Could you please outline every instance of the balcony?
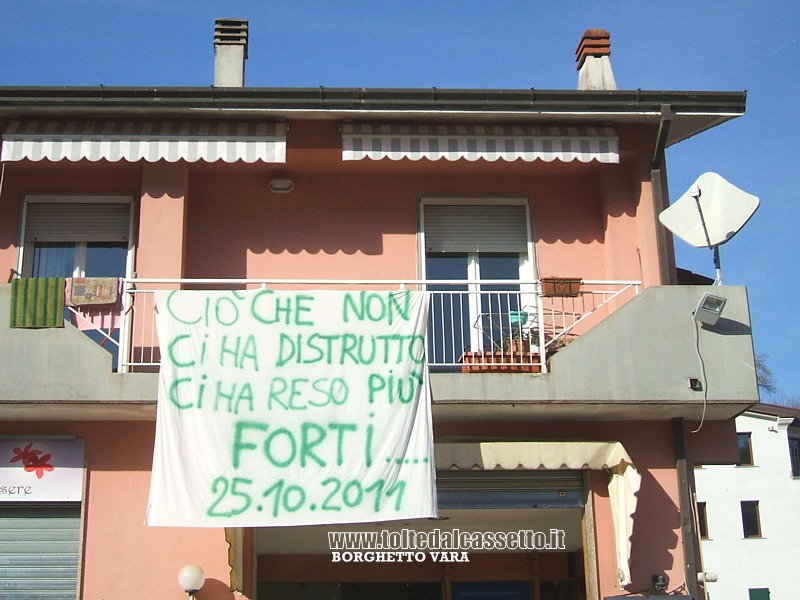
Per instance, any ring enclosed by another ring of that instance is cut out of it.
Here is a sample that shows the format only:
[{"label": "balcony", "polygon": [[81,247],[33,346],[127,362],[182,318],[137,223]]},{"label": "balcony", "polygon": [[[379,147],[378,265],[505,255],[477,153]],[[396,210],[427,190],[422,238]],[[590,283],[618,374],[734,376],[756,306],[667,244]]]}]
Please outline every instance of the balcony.
[{"label": "balcony", "polygon": [[166,289],[210,289],[214,290],[275,289],[395,290],[400,289],[427,290],[430,296],[429,320],[426,353],[430,369],[435,372],[524,372],[547,373],[547,359],[616,307],[638,294],[640,283],[635,281],[586,281],[571,279],[524,281],[494,280],[469,281],[429,280],[404,281],[280,280],[253,280],[143,279],[125,279],[120,343],[103,331],[96,334],[103,344],[117,345],[119,372],[153,371],[160,364],[160,350],[154,316],[155,292]]},{"label": "balcony", "polygon": [[[0,320],[0,414],[35,419],[48,412],[60,418],[109,418],[118,414],[128,418],[153,418],[160,350],[154,317],[155,291],[167,289],[209,289],[220,290],[269,289],[424,290],[430,293],[427,351],[435,419],[598,418],[648,419],[680,417],[702,419],[729,418],[758,401],[746,289],[734,286],[710,288],[728,297],[724,315],[713,328],[698,324],[691,316],[705,288],[694,286],[660,286],[641,291],[637,281],[564,281],[551,290],[547,281],[491,281],[175,280],[127,279],[119,308],[121,332],[99,337],[103,348],[70,325],[61,329],[8,329],[8,319]],[[0,285],[0,314],[9,314],[10,285]]]}]

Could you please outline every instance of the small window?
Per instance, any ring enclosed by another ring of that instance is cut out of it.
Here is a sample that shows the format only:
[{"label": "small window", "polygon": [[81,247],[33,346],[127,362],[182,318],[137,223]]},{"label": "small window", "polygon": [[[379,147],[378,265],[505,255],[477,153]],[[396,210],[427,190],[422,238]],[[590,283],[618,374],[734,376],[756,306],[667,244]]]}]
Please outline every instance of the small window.
[{"label": "small window", "polygon": [[758,538],[762,537],[760,525],[759,506],[759,501],[741,501],[741,506],[743,533],[744,538]]},{"label": "small window", "polygon": [[68,195],[26,195],[24,206],[24,226],[18,269],[24,276],[43,277],[122,277],[126,275],[128,258],[130,252],[130,229],[132,206],[132,198],[120,195]]},{"label": "small window", "polygon": [[751,435],[748,431],[747,433],[737,433],[738,446],[739,450],[739,459],[737,463],[738,466],[751,466],[754,464],[753,459],[751,441]]},{"label": "small window", "polygon": [[34,243],[33,252],[32,277],[80,277],[84,276],[97,277],[123,277],[126,272],[126,265],[128,250],[128,242],[74,242],[70,243],[58,242]]},{"label": "small window", "polygon": [[706,502],[697,502],[698,528],[698,534],[701,539],[708,539],[708,526],[707,519]]},{"label": "small window", "polygon": [[769,588],[752,588],[748,590],[749,600],[770,600],[770,593]]},{"label": "small window", "polygon": [[794,477],[800,477],[800,438],[789,437],[789,447],[792,475]]}]

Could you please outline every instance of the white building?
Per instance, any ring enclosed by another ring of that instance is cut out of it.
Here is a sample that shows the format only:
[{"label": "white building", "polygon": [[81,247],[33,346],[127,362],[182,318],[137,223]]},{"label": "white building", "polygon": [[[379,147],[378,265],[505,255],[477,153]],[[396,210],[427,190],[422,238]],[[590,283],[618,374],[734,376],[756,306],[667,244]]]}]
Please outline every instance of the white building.
[{"label": "white building", "polygon": [[790,600],[798,597],[796,571],[792,568],[800,535],[800,411],[761,403],[736,418],[740,457],[737,465],[703,465],[695,469],[699,529],[705,571],[718,574],[718,581],[706,583],[710,600]]}]

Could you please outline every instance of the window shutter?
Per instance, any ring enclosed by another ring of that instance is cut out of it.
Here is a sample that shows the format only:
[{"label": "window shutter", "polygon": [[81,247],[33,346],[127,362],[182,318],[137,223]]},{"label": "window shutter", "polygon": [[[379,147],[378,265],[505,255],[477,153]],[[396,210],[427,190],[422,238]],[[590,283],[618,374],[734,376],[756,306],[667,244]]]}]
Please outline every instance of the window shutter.
[{"label": "window shutter", "polygon": [[525,206],[513,205],[424,205],[424,228],[426,252],[452,252],[527,253],[528,231]]},{"label": "window shutter", "polygon": [[539,508],[562,507],[578,508],[583,506],[583,475],[581,470],[559,470],[493,471],[437,471],[437,484],[439,508]]},{"label": "window shutter", "polygon": [[25,242],[123,242],[128,240],[130,221],[130,203],[66,203],[32,202],[27,204],[25,235]]},{"label": "window shutter", "polygon": [[80,520],[80,503],[69,503],[54,505],[43,505],[27,503],[0,503],[0,597],[25,600],[77,598],[78,574],[81,535]]}]

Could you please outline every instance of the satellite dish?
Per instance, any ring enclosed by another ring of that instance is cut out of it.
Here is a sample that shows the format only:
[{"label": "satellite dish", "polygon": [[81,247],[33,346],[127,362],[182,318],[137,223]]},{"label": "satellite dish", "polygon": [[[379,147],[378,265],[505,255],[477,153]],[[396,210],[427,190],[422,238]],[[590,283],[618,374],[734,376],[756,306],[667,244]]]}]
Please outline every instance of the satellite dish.
[{"label": "satellite dish", "polygon": [[717,273],[716,283],[720,285],[722,281],[718,247],[731,239],[748,222],[759,206],[759,198],[738,188],[716,173],[708,172],[701,175],[689,189],[672,205],[660,213],[659,220],[666,228],[689,244],[696,247],[707,247],[714,251],[714,262]]}]

